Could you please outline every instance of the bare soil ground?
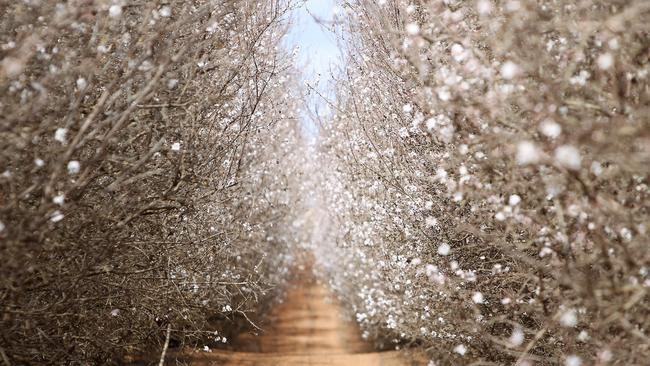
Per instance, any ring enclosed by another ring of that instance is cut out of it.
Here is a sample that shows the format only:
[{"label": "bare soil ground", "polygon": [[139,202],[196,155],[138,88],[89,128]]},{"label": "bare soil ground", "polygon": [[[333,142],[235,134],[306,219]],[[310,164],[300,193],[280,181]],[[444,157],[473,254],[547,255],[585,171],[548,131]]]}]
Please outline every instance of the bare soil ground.
[{"label": "bare soil ground", "polygon": [[283,365],[289,366],[294,365],[383,366],[426,365],[426,359],[422,353],[413,351],[397,351],[377,352],[362,339],[358,328],[355,323],[344,319],[341,306],[328,288],[315,279],[308,266],[296,272],[292,283],[283,302],[272,309],[264,326],[264,331],[258,336],[250,334],[241,334],[234,342],[234,350],[214,350],[207,352],[196,350],[186,350],[180,358],[191,365],[211,366],[218,365],[264,366]]}]

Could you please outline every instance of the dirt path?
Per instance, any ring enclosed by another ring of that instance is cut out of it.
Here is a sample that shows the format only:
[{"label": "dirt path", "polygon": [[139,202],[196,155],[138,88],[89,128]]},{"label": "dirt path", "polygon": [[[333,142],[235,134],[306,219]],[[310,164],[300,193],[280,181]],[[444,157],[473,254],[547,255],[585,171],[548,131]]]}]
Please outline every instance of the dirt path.
[{"label": "dirt path", "polygon": [[215,350],[211,352],[192,352],[189,361],[189,365],[214,365],[269,366],[278,365],[289,366],[294,365],[385,366],[426,365],[423,355],[396,351],[382,352],[375,352],[370,345],[363,341],[356,325],[343,319],[340,305],[328,288],[318,282],[308,270],[302,270],[297,273],[283,303],[275,307],[271,313],[263,334],[259,337],[247,336],[240,337],[236,341],[246,352]]}]

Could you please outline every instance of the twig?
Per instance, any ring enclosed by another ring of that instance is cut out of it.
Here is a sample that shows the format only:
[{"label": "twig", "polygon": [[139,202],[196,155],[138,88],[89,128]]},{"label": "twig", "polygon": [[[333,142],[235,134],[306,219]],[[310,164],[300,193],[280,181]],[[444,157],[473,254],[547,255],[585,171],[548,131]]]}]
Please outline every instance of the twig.
[{"label": "twig", "polygon": [[147,109],[158,108],[181,107],[184,107],[190,104],[190,102],[187,102],[183,103],[171,103],[151,104],[139,104],[138,107],[139,108]]},{"label": "twig", "polygon": [[1,356],[3,361],[6,366],[11,366],[11,364],[3,348],[1,346],[0,349],[0,356]]},{"label": "twig", "polygon": [[168,323],[166,333],[166,337],[161,356],[158,366],[163,366],[164,364],[165,356],[169,345],[171,330],[171,323]]},{"label": "twig", "polygon": [[538,340],[542,338],[542,337],[545,333],[547,329],[546,325],[545,327],[538,331],[535,336],[534,339],[529,342],[517,360],[515,364],[516,365],[521,365],[524,360],[528,357],[528,353],[533,347]]},{"label": "twig", "polygon": [[264,331],[264,329],[263,329],[258,326],[253,322],[252,322],[244,311],[238,310],[236,311],[239,313],[241,313],[252,326],[261,331]]}]

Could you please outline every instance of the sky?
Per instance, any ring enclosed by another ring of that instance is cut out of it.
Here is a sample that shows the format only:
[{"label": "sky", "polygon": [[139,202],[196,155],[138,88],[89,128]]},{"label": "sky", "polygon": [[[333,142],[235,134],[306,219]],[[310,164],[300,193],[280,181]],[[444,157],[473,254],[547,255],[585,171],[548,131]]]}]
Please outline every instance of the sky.
[{"label": "sky", "polygon": [[[321,94],[331,98],[332,95],[328,88],[331,80],[331,69],[335,70],[341,63],[341,54],[334,34],[328,29],[334,20],[336,8],[336,0],[306,0],[302,6],[295,10],[291,15],[293,23],[285,39],[285,46],[290,50],[297,50],[297,62],[303,72],[303,81],[315,87]],[[326,103],[316,93],[310,92],[309,97],[311,113],[318,113],[321,117],[327,114],[329,110]],[[314,134],[318,132],[313,121],[306,114],[303,118],[303,126],[308,134]]]}]

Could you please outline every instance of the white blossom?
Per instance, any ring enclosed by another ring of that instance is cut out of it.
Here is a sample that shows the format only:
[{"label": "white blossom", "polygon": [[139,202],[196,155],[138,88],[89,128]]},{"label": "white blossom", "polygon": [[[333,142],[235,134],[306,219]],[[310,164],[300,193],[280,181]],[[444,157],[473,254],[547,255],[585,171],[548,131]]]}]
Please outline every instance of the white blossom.
[{"label": "white blossom", "polygon": [[5,57],[1,63],[5,73],[11,78],[14,78],[20,75],[23,71],[25,67],[25,63],[19,59],[14,57]]},{"label": "white blossom", "polygon": [[122,13],[122,6],[120,5],[113,5],[109,7],[109,16],[115,18],[120,17]]},{"label": "white blossom", "polygon": [[452,140],[454,135],[455,129],[453,125],[446,125],[439,129],[438,133],[442,141],[446,143],[450,143]]},{"label": "white blossom", "polygon": [[438,273],[438,267],[434,265],[430,264],[426,264],[428,265],[425,267],[426,275],[430,277],[437,273]]},{"label": "white blossom", "polygon": [[501,68],[500,73],[503,78],[507,80],[510,80],[516,77],[519,73],[519,69],[518,65],[511,61],[508,61],[503,64]]},{"label": "white blossom", "polygon": [[67,165],[67,170],[70,175],[73,175],[79,173],[80,169],[80,164],[78,161],[74,160],[70,161],[69,161]]},{"label": "white blossom", "polygon": [[510,206],[515,206],[521,202],[521,198],[520,196],[516,194],[511,194],[513,195],[510,195],[508,202]]},{"label": "white blossom", "polygon": [[571,170],[579,170],[581,165],[581,158],[579,150],[573,146],[569,145],[564,145],[559,147],[555,151],[555,159],[559,165]]},{"label": "white blossom", "polygon": [[584,342],[588,341],[590,337],[586,330],[582,330],[578,335],[578,337],[577,337],[579,341]]},{"label": "white blossom", "polygon": [[85,78],[78,78],[76,81],[76,85],[78,90],[84,90],[87,86],[87,82]]},{"label": "white blossom", "polygon": [[159,13],[161,17],[170,17],[171,15],[171,8],[168,6],[164,6],[160,9]]},{"label": "white blossom", "polygon": [[568,355],[565,361],[565,366],[581,366],[582,364],[582,360],[579,356],[575,355]]},{"label": "white blossom", "polygon": [[53,203],[57,204],[58,205],[63,205],[65,200],[65,196],[64,194],[60,194],[52,198]]},{"label": "white blossom", "polygon": [[540,132],[545,136],[553,139],[559,137],[562,131],[561,127],[558,123],[551,119],[545,119],[540,123],[539,128]]},{"label": "white blossom", "polygon": [[67,130],[66,128],[57,128],[54,135],[54,139],[59,142],[63,144],[67,143],[66,142]]},{"label": "white blossom", "polygon": [[179,80],[177,79],[169,79],[167,82],[167,88],[170,89],[170,90],[175,88],[178,84]]},{"label": "white blossom", "polygon": [[453,351],[458,354],[462,356],[463,356],[466,354],[467,350],[466,346],[462,344],[460,344],[455,347],[454,347]]},{"label": "white blossom", "polygon": [[563,326],[568,327],[574,327],[576,326],[578,321],[577,317],[577,313],[575,309],[571,308],[572,309],[565,310],[560,317],[560,322]]},{"label": "white blossom", "polygon": [[588,71],[584,70],[581,70],[578,74],[570,78],[569,81],[571,84],[576,85],[585,86],[588,80],[590,79],[591,75]]},{"label": "white blossom", "polygon": [[602,53],[597,59],[597,64],[600,69],[605,70],[606,70],[612,67],[614,63],[614,59],[611,53]]},{"label": "white blossom", "polygon": [[449,101],[451,98],[451,94],[447,87],[443,87],[443,88],[438,89],[437,94],[438,99],[442,101]]},{"label": "white blossom", "polygon": [[465,59],[466,55],[465,54],[465,50],[463,46],[457,43],[456,43],[452,45],[451,50],[451,54],[455,61],[460,62],[461,62]]},{"label": "white blossom", "polygon": [[517,145],[517,149],[516,160],[519,165],[526,165],[535,164],[539,162],[541,158],[541,154],[536,145],[529,141],[522,141]]},{"label": "white blossom", "polygon": [[590,167],[590,171],[596,176],[600,176],[602,174],[603,170],[602,165],[597,161],[593,161]]},{"label": "white blossom", "polygon": [[475,303],[480,304],[484,303],[484,297],[482,293],[480,292],[474,292],[472,296],[472,301]]},{"label": "white blossom", "polygon": [[50,216],[50,221],[54,223],[61,221],[64,217],[64,215],[61,211],[57,210],[58,211],[54,211]]},{"label": "white blossom", "polygon": [[451,249],[449,244],[445,243],[443,243],[438,246],[437,253],[442,256],[446,256],[449,255]]},{"label": "white blossom", "polygon": [[598,359],[603,362],[609,362],[612,360],[613,356],[613,354],[611,350],[609,349],[604,349],[598,353]]},{"label": "white blossom", "polygon": [[525,335],[521,327],[517,326],[515,327],[514,327],[511,335],[509,339],[509,343],[511,347],[517,347],[524,343]]},{"label": "white blossom", "polygon": [[477,10],[479,14],[484,15],[489,15],[492,11],[492,4],[490,0],[479,0],[477,3]]},{"label": "white blossom", "polygon": [[420,31],[420,28],[418,24],[416,23],[410,23],[406,25],[406,30],[407,34],[414,36],[414,35],[418,35]]}]

